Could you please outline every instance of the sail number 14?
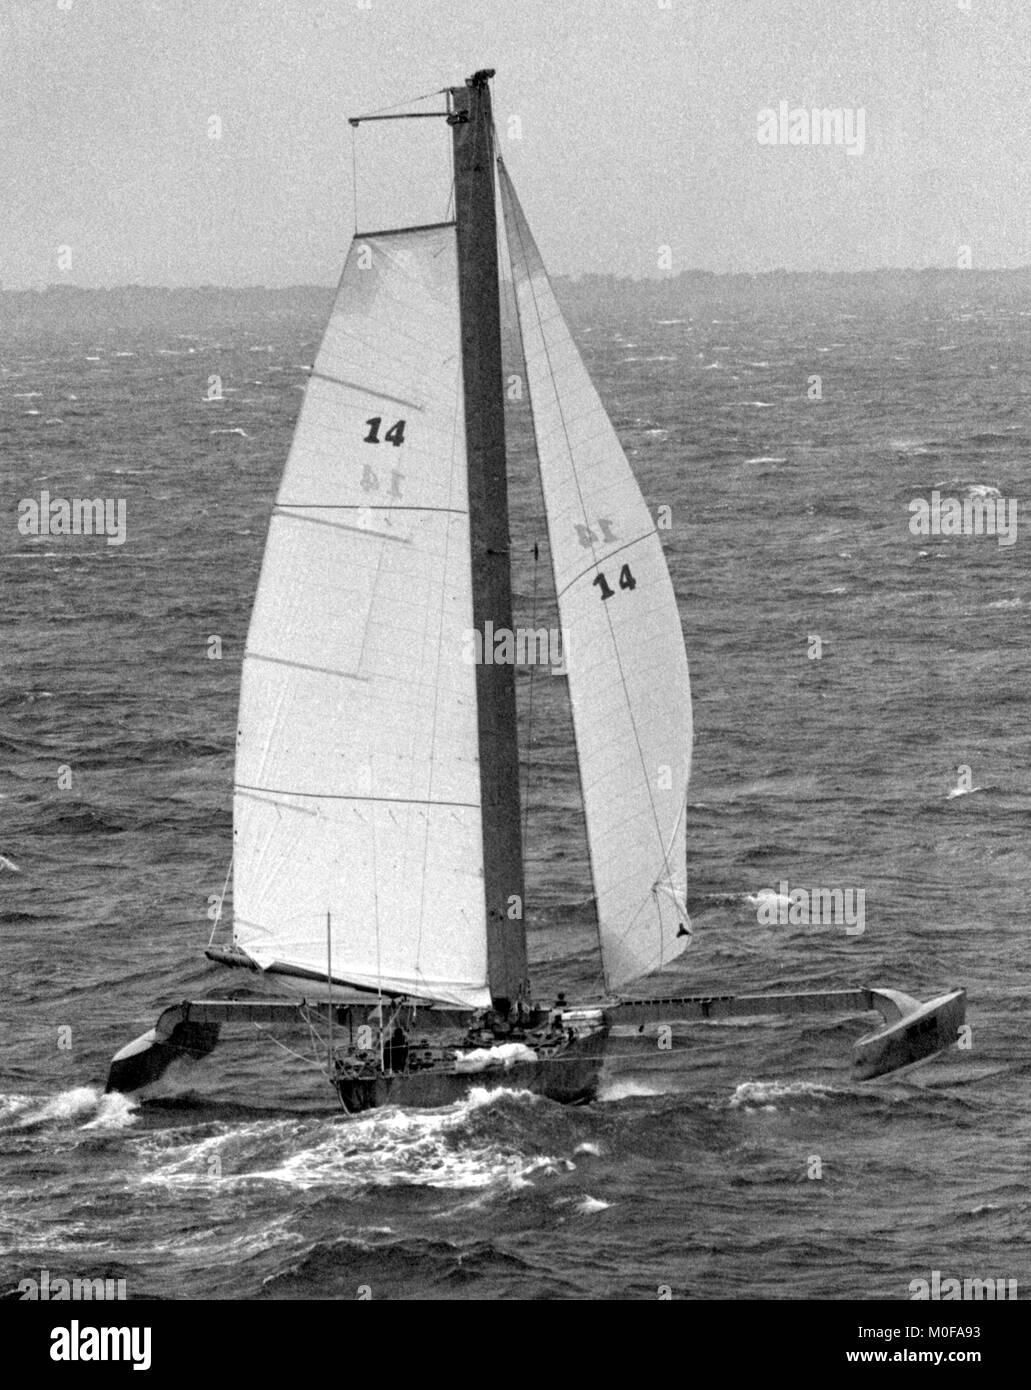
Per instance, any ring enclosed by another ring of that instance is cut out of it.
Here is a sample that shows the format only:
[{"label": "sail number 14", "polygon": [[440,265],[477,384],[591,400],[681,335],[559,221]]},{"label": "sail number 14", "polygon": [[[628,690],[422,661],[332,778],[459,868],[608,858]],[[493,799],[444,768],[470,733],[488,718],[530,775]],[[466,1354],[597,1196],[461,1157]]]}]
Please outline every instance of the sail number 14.
[{"label": "sail number 14", "polygon": [[[620,571],[618,579],[618,587],[623,590],[633,590],[636,586],[636,581],[632,574],[629,565],[624,564]],[[606,580],[604,573],[599,572],[591,583],[600,588],[602,601],[607,600],[614,596],[614,591]]]},{"label": "sail number 14", "polygon": [[363,442],[374,444],[388,442],[398,447],[404,442],[405,419],[399,420],[385,432],[382,441],[379,436],[379,429],[382,423],[382,417],[372,417],[365,422],[369,428],[367,434],[363,437]]}]

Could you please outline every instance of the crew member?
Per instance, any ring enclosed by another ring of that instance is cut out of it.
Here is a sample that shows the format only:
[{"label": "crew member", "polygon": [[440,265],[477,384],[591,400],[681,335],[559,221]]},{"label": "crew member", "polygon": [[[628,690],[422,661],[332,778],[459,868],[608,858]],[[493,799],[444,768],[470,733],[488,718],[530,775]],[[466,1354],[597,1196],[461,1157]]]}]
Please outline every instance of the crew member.
[{"label": "crew member", "polygon": [[406,1035],[399,1023],[395,1028],[388,1042],[385,1052],[385,1059],[388,1070],[395,1073],[404,1072],[406,1069],[409,1049]]}]

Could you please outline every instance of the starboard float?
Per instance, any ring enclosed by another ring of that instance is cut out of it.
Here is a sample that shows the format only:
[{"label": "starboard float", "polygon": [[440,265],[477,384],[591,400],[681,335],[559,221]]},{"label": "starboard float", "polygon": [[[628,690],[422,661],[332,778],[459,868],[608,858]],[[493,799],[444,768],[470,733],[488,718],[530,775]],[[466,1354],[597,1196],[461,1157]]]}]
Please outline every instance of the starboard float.
[{"label": "starboard float", "polygon": [[[319,1028],[327,1075],[348,1112],[386,1104],[445,1105],[495,1077],[567,1103],[592,1099],[611,1037],[647,1037],[677,1021],[792,1013],[881,1013],[886,1024],[855,1045],[855,1073],[865,1079],[918,1061],[956,1042],[966,997],[959,989],[925,1004],[891,990],[859,989],[771,995],[627,999],[620,992],[678,958],[692,938],[686,903],[686,813],[692,731],[688,668],[677,605],[657,529],[560,312],[533,237],[495,145],[487,69],[444,93],[453,146],[455,220],[355,235],[305,395],[272,518],[244,657],[234,789],[233,944],[208,956],[278,985],[282,998],[195,999],[165,1009],[155,1028],[115,1056],[107,1087],[125,1092],[155,1082],[175,1059],[198,1059],[213,1049],[223,1025],[292,1023]],[[513,630],[501,343],[496,181],[503,212],[560,620],[569,638],[566,665],[607,997],[578,1005],[536,999],[528,977],[514,665],[468,661],[467,633]]]}]

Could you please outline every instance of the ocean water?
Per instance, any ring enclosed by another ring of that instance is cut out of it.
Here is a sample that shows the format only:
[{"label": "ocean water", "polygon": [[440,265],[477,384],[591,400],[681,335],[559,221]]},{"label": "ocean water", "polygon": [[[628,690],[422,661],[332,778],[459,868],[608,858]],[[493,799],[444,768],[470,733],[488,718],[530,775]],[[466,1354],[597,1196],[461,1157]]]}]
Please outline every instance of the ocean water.
[{"label": "ocean water", "polygon": [[[664,537],[691,663],[696,733],[687,861],[695,942],[661,985],[693,993],[892,985],[925,998],[958,984],[968,988],[969,1045],[895,1079],[851,1082],[848,1051],[864,1022],[809,1019],[683,1025],[662,1067],[608,1075],[599,1103],[573,1110],[511,1089],[480,1090],[448,1110],[338,1115],[300,1038],[242,1034],[144,1100],[102,1094],[109,1058],[171,1002],[219,989],[223,972],[202,957],[231,853],[231,783],[240,659],[273,498],[330,293],[233,300],[193,293],[141,310],[97,296],[0,299],[3,643],[0,719],[0,927],[4,962],[0,1057],[0,1291],[37,1275],[125,1278],[129,1298],[658,1298],[908,1298],[910,1280],[942,1275],[1010,1278],[1029,1288],[1028,908],[1031,868],[1028,704],[1031,297],[1022,277],[959,275],[883,282],[871,277],[709,282],[672,291],[566,287],[577,338],[651,507],[670,509]],[[528,774],[529,951],[541,993],[595,994],[600,981],[563,683],[537,678]],[[523,416],[512,406],[514,565],[521,621],[551,622],[539,516]],[[51,493],[126,500],[127,541],[20,535],[16,503]],[[746,896],[781,884],[863,889],[866,929],[761,925]],[[1019,505],[1018,538],[912,536],[909,503],[938,489],[944,496],[999,495]],[[529,682],[519,678],[525,735]],[[204,400],[215,373],[224,399]]]}]

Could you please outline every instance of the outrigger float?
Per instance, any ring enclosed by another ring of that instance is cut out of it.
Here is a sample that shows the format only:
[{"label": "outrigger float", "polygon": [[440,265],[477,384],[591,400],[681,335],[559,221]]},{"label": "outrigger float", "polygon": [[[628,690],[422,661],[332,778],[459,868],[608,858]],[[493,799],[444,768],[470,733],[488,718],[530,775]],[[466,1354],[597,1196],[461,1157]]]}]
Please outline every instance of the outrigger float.
[{"label": "outrigger float", "polygon": [[[487,69],[444,92],[444,109],[352,118],[352,122],[440,117],[452,132],[454,218],[354,235],[326,333],[311,373],[272,518],[243,664],[235,779],[232,949],[208,948],[211,958],[281,984],[286,998],[196,999],[166,1008],[153,1029],[114,1057],[107,1089],[128,1092],[154,1083],[173,1062],[208,1055],[225,1025],[288,1024],[324,1028],[325,1071],[344,1108],[444,1105],[495,1079],[569,1103],[592,1099],[613,1040],[650,1045],[673,1023],[793,1013],[882,1014],[883,1025],[854,1044],[854,1076],[866,1080],[921,1061],[956,1043],[966,999],[958,988],[925,1004],[891,989],[633,999],[624,990],[676,960],[692,939],[686,901],[686,820],[692,729],[688,668],[678,608],[658,530],[566,326],[512,183],[496,150]],[[496,183],[500,194],[524,362],[518,408],[530,409],[561,628],[605,984],[602,1001],[538,1003],[528,981],[519,744],[513,662],[469,660],[470,635],[513,632]]]}]

